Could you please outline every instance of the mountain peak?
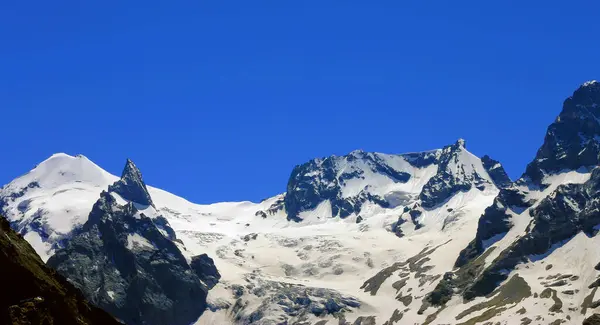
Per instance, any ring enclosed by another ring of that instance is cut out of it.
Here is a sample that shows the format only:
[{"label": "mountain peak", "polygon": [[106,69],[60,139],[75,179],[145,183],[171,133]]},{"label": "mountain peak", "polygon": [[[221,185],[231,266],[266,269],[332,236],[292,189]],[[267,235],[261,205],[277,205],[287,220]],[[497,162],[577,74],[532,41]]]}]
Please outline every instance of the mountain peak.
[{"label": "mountain peak", "polygon": [[466,148],[466,142],[463,138],[459,138],[454,145],[455,146],[461,148]]},{"label": "mountain peak", "polygon": [[124,168],[122,172],[121,178],[127,178],[132,177],[141,179],[142,178],[141,173],[137,167],[131,159],[127,158],[125,167]]},{"label": "mountain peak", "polygon": [[598,86],[599,84],[597,80],[589,80],[591,81],[587,81],[582,84],[581,87],[585,87]]},{"label": "mountain peak", "polygon": [[550,174],[557,173],[563,170],[576,170],[582,167],[596,166],[599,162],[600,144],[598,140],[600,136],[600,83],[596,81],[588,81],[581,85],[572,95],[564,101],[563,108],[557,119],[548,128],[543,144],[538,151],[535,160],[529,164],[525,173],[523,179],[530,179],[534,184],[541,185],[545,177]]},{"label": "mountain peak", "polygon": [[143,180],[142,174],[132,160],[128,159],[122,173],[121,179],[119,180],[109,187],[109,191],[115,192],[120,195],[125,199],[130,201],[144,205],[149,205],[154,206],[154,205]]}]

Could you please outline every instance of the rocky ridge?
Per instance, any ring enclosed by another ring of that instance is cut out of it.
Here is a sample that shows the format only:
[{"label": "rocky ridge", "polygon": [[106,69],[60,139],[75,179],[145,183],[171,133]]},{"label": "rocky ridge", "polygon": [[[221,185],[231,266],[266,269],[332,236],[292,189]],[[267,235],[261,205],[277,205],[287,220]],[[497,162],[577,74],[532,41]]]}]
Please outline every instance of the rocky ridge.
[{"label": "rocky ridge", "polygon": [[49,265],[66,277],[92,302],[128,324],[190,324],[200,316],[206,307],[207,286],[214,286],[220,277],[211,259],[206,256],[196,259],[195,267],[191,268],[178,246],[175,234],[165,219],[152,207],[152,202],[139,171],[132,162],[128,160],[121,178],[100,195],[100,199],[94,205],[87,221],[75,234],[63,249],[59,249],[48,261]]}]

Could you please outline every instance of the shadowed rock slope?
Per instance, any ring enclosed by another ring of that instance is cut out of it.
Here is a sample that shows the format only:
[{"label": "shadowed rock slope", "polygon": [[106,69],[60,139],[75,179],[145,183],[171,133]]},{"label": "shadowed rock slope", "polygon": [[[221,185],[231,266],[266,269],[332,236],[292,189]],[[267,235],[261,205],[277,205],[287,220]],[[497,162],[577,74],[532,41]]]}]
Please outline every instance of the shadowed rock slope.
[{"label": "shadowed rock slope", "polygon": [[208,289],[218,281],[219,275],[210,258],[203,258],[202,268],[193,269],[177,246],[177,239],[168,222],[153,206],[140,172],[132,162],[128,160],[121,179],[101,193],[89,216],[88,220],[66,246],[48,260],[48,264],[66,277],[81,290],[88,299],[127,324],[152,325],[187,325],[195,322],[205,309]]},{"label": "shadowed rock slope", "polygon": [[8,221],[0,216],[0,276],[4,281],[0,295],[0,324],[31,325],[43,324],[48,325],[92,324],[103,325],[120,324],[107,313],[87,302],[81,293],[61,276],[46,266],[24,238],[12,230]]}]

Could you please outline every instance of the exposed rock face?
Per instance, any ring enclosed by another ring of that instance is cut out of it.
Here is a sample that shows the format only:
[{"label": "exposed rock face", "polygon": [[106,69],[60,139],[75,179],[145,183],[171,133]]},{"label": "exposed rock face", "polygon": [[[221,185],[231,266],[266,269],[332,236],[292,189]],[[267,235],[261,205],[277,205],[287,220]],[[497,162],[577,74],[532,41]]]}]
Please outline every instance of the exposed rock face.
[{"label": "exposed rock face", "polygon": [[56,272],[45,266],[32,247],[19,235],[11,229],[8,221],[0,216],[0,277],[5,280],[0,291],[0,324],[26,325],[35,324],[53,324],[110,325],[119,323],[106,312],[88,303],[80,292]]},{"label": "exposed rock face", "polygon": [[[600,145],[598,141],[600,134],[600,103],[600,83],[593,81],[584,84],[579,88],[564,102],[562,111],[555,121],[548,128],[543,145],[539,149],[534,160],[528,165],[525,174],[515,183],[519,186],[506,187],[502,190],[492,206],[486,209],[479,222],[476,238],[461,252],[455,266],[461,266],[482,253],[485,248],[482,244],[484,240],[493,240],[495,236],[500,236],[512,228],[510,217],[506,210],[511,209],[519,213],[536,202],[527,200],[522,188],[535,190],[545,188],[544,177],[550,174],[583,168],[588,168],[599,164]],[[486,159],[481,160],[488,165]]]},{"label": "exposed rock face", "polygon": [[143,181],[141,172],[139,170],[131,160],[127,159],[126,165],[122,173],[121,179],[109,187],[109,191],[118,194],[125,199],[142,205],[150,206],[154,206],[145,184]]},{"label": "exposed rock face", "polygon": [[599,164],[600,145],[597,139],[600,133],[600,82],[592,81],[584,84],[574,92],[572,96],[565,100],[562,111],[555,121],[548,128],[543,145],[539,149],[535,158],[527,167],[524,177],[531,180],[534,184],[542,185],[544,175],[558,172],[562,170],[576,170],[582,167],[594,166]]},{"label": "exposed rock face", "polygon": [[494,182],[497,187],[501,189],[508,187],[513,183],[510,178],[500,163],[487,155],[484,155],[481,159],[483,165],[487,172]]},{"label": "exposed rock face", "polygon": [[510,220],[509,209],[514,210],[521,210],[531,206],[532,202],[528,202],[524,194],[517,187],[508,187],[501,190],[498,196],[494,199],[494,203],[484,211],[478,222],[478,228],[475,239],[469,243],[466,248],[462,250],[454,266],[461,267],[471,260],[482,254],[485,249],[484,241],[489,241],[488,246],[498,239],[512,228],[512,224]]},{"label": "exposed rock face", "polygon": [[322,159],[316,159],[302,165],[296,166],[293,170],[287,185],[287,190],[284,201],[289,220],[300,221],[299,216],[300,212],[314,209],[322,202],[327,200],[331,202],[333,216],[347,217],[353,213],[360,212],[362,204],[367,201],[371,201],[387,208],[388,204],[383,198],[364,191],[352,197],[343,197],[342,188],[350,179],[364,178],[364,170],[359,168],[344,168],[343,165],[349,165],[358,160],[367,165],[370,172],[382,174],[395,182],[405,183],[410,179],[411,175],[405,172],[396,170],[390,166],[377,154],[356,151],[346,156],[340,157],[333,156]]},{"label": "exposed rock face", "polygon": [[[475,162],[463,158],[465,151],[465,141],[460,139],[454,144],[443,148],[440,153],[436,162],[438,166],[438,171],[425,185],[419,197],[424,208],[431,208],[442,203],[458,192],[463,191],[468,191],[474,186],[481,189],[490,184],[488,180],[483,177],[474,165]],[[503,168],[499,165],[497,174],[503,172]]]},{"label": "exposed rock face", "polygon": [[506,278],[506,270],[512,270],[519,263],[528,261],[532,256],[544,254],[551,250],[554,245],[571,238],[581,231],[591,236],[598,232],[593,228],[600,223],[600,169],[593,169],[590,179],[583,184],[575,184],[561,185],[550,195],[545,198],[534,208],[530,211],[533,221],[527,233],[516,241],[508,248],[502,252],[473,284],[466,294],[473,296],[486,295],[494,289],[493,282],[497,283]]},{"label": "exposed rock face", "polygon": [[585,83],[564,102],[562,111],[553,124],[549,126],[544,143],[538,151],[535,159],[528,165],[525,173],[514,185],[501,190],[493,205],[486,209],[479,221],[476,237],[461,253],[456,262],[456,267],[471,268],[472,261],[483,254],[486,249],[512,228],[511,215],[528,213],[532,219],[524,234],[503,251],[486,269],[480,268],[470,276],[470,283],[462,295],[467,299],[488,294],[496,288],[519,263],[527,262],[536,256],[544,256],[583,230],[589,237],[595,234],[594,226],[600,223],[598,208],[600,173],[597,169],[592,172],[589,180],[583,184],[572,184],[560,185],[534,207],[535,200],[530,198],[529,192],[539,192],[547,188],[548,176],[571,171],[585,172],[599,163],[599,159],[600,113],[600,84],[594,81]]},{"label": "exposed rock face", "polygon": [[205,254],[201,254],[193,257],[190,264],[191,268],[195,271],[198,277],[207,285],[208,289],[212,289],[218,282],[221,276],[216,267],[212,258]]},{"label": "exposed rock face", "polygon": [[[388,155],[355,151],[343,157],[332,156],[322,159],[316,159],[295,167],[288,182],[287,189],[284,200],[288,219],[301,222],[300,212],[316,209],[324,201],[331,202],[332,216],[344,218],[354,214],[358,215],[363,205],[367,202],[376,204],[384,208],[400,205],[404,205],[419,199],[423,208],[431,208],[442,203],[460,191],[467,191],[474,187],[483,190],[488,186],[506,186],[511,182],[500,164],[488,157],[485,164],[479,159],[466,151],[465,143],[462,139],[439,150],[398,155]],[[413,193],[415,197],[397,196],[392,200],[385,194],[373,192],[368,181],[375,178],[382,179],[389,183],[404,184],[412,180],[414,171],[431,167],[437,167],[437,172],[426,183],[419,192]],[[357,184],[363,184],[364,188],[356,189]]]},{"label": "exposed rock face", "polygon": [[[194,322],[206,308],[207,287],[201,281],[199,274],[213,286],[218,279],[216,269],[208,256],[196,259],[202,266],[192,269],[173,240],[175,235],[165,219],[157,215],[139,172],[129,160],[122,178],[108,189],[117,190],[123,199],[136,199],[125,203],[119,203],[120,198],[114,196],[113,192],[103,192],[90,213],[88,220],[66,246],[49,259],[48,264],[69,279],[92,302],[110,313],[127,324],[143,324],[154,325],[164,324],[187,325]],[[138,204],[143,204],[146,208],[141,211]]]},{"label": "exposed rock face", "polygon": [[585,325],[600,325],[600,314],[593,314],[584,320],[582,324]]}]

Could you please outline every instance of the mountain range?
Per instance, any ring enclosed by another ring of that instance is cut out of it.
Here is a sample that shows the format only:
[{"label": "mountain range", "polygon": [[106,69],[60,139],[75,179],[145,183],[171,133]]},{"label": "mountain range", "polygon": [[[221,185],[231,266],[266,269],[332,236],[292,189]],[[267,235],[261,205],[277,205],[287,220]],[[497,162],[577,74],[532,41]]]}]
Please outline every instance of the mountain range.
[{"label": "mountain range", "polygon": [[0,189],[0,213],[6,217],[12,229],[28,242],[45,264],[63,277],[91,303],[128,325],[192,324],[386,324],[600,324],[600,294],[595,294],[600,284],[600,174],[600,82],[585,82],[564,102],[561,113],[548,128],[544,142],[520,178],[512,182],[499,161],[471,154],[463,138],[440,149],[413,153],[389,154],[355,151],[343,156],[332,156],[311,160],[292,169],[285,192],[259,202],[224,202],[201,206],[145,183],[140,170],[130,159],[126,161],[121,177],[110,174],[85,157],[57,153]]}]

